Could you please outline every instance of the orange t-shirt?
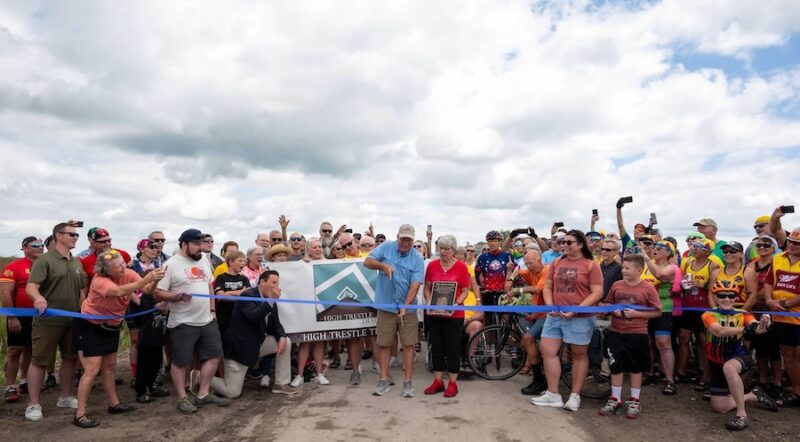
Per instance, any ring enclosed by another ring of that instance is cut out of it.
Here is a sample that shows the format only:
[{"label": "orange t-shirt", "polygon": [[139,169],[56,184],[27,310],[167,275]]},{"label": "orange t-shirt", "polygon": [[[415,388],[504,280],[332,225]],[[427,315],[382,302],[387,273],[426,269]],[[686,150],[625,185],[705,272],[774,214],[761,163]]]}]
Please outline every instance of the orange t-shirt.
[{"label": "orange t-shirt", "polygon": [[[120,316],[124,315],[130,300],[129,296],[111,297],[106,296],[109,290],[120,286],[129,284],[140,280],[141,278],[135,271],[126,268],[119,285],[109,278],[102,276],[95,276],[92,281],[87,297],[81,307],[81,312],[85,314],[96,315],[107,315]],[[90,322],[98,324],[107,323],[115,323],[120,324],[122,319],[117,320],[89,320]]]},{"label": "orange t-shirt", "polygon": [[[535,273],[528,269],[522,269],[519,274],[529,287],[530,286],[535,287],[543,290],[547,274],[549,269],[549,265],[545,265],[539,273]],[[544,301],[542,293],[532,294],[532,305],[544,305]],[[537,319],[546,316],[546,313],[533,314],[533,318]]]}]

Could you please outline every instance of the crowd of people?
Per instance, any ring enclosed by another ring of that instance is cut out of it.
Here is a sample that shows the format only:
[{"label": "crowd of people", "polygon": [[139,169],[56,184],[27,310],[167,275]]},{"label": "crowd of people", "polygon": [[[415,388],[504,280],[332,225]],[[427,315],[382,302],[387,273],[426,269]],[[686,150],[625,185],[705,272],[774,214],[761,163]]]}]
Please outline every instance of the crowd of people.
[{"label": "crowd of people", "polygon": [[[174,394],[163,387],[159,373],[169,372],[180,413],[192,413],[207,405],[225,406],[240,395],[248,376],[277,394],[295,394],[309,378],[321,385],[330,385],[326,370],[340,368],[342,347],[347,349],[345,369],[351,370],[350,385],[360,385],[362,359],[370,359],[378,380],[372,394],[385,396],[394,384],[389,368],[403,365],[402,398],[414,398],[413,365],[420,342],[418,312],[401,306],[420,303],[432,305],[424,310],[424,337],[431,351],[433,378],[424,395],[457,396],[463,336],[472,336],[495,319],[495,315],[448,309],[448,305],[476,306],[505,304],[553,306],[552,311],[524,315],[526,359],[522,373],[531,376],[531,383],[520,390],[536,405],[576,411],[581,407],[581,389],[589,367],[587,351],[596,329],[598,314],[563,311],[562,306],[632,305],[611,314],[606,348],[612,395],[598,413],[639,418],[641,386],[661,383],[663,395],[675,395],[680,384],[707,395],[714,412],[736,412],[724,427],[739,431],[750,425],[745,406],[749,401],[770,410],[800,405],[800,228],[785,231],[780,219],[792,209],[784,206],[754,220],[754,236],[749,245],[718,239],[718,223],[707,217],[688,227],[684,252],[676,239],[662,234],[653,213],[648,225],[636,224],[631,235],[623,222],[623,207],[632,199],[621,198],[616,209],[618,233],[595,230],[597,211],[593,211],[588,232],[554,223],[546,237],[540,237],[532,227],[486,233],[485,242],[460,245],[452,234],[434,238],[429,225],[423,241],[410,224],[400,226],[393,240],[369,227],[364,233],[322,222],[317,237],[287,231],[290,221],[281,214],[278,229],[259,234],[247,248],[229,240],[216,250],[212,235],[193,229],[184,230],[171,257],[164,251],[165,233],[156,230],[137,243],[135,256],[113,246],[109,231],[96,227],[88,229],[89,248],[74,255],[82,222],[58,222],[45,240],[30,235],[21,241],[24,257],[10,263],[0,275],[0,298],[4,307],[34,308],[43,314],[48,308],[84,313],[80,319],[60,316],[7,317],[8,343],[5,365],[5,401],[16,402],[28,394],[27,420],[42,420],[41,390],[58,387],[57,407],[75,408],[74,424],[85,429],[99,425],[86,408],[96,377],[101,377],[109,414],[127,413],[136,407],[118,399],[116,367],[121,329],[127,327],[131,339],[130,371],[137,402],[143,404]],[[269,266],[274,262],[364,258],[364,267],[378,272],[375,303],[399,308],[378,308],[375,337],[292,345],[279,316],[280,274]],[[566,402],[559,392],[562,342],[569,345],[573,381]],[[630,375],[630,395],[622,399],[623,374]],[[60,354],[58,382],[54,382],[57,350]],[[200,297],[192,294],[213,294],[232,299]]]}]

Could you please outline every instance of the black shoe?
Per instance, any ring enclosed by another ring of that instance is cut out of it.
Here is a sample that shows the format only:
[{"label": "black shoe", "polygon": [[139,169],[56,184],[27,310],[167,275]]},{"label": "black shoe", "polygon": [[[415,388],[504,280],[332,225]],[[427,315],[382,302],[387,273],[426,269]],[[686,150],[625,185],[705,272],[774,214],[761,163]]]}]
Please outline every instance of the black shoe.
[{"label": "black shoe", "polygon": [[373,356],[373,352],[369,350],[365,350],[362,352],[362,356],[361,359],[363,360],[367,360],[372,358]]},{"label": "black shoe", "polygon": [[521,393],[524,395],[540,395],[543,391],[547,389],[547,383],[544,381],[536,380],[536,379],[527,386],[521,389]]},{"label": "black shoe", "polygon": [[158,398],[170,396],[170,392],[160,387],[156,387],[158,388],[151,389],[149,395]]},{"label": "black shoe", "polygon": [[45,388],[55,388],[57,385],[56,376],[52,373],[48,373],[44,383]]},{"label": "black shoe", "polygon": [[149,403],[154,401],[155,400],[152,396],[145,394],[141,394],[143,395],[137,395],[136,398],[136,402],[141,403]]},{"label": "black shoe", "polygon": [[116,377],[118,378],[115,378],[115,385],[120,385],[124,384],[124,380],[120,377]]}]

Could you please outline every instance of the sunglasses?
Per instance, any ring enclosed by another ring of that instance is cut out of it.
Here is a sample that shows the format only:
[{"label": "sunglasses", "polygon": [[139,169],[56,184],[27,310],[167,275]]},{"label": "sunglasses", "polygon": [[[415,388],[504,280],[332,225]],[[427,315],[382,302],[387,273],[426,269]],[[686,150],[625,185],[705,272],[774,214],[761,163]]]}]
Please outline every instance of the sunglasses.
[{"label": "sunglasses", "polygon": [[658,250],[671,251],[671,250],[668,246],[662,245],[656,245],[655,249]]},{"label": "sunglasses", "polygon": [[147,246],[147,248],[153,250],[157,250],[158,248],[158,246],[154,245],[151,245]]},{"label": "sunglasses", "polygon": [[720,299],[728,299],[732,300],[736,299],[738,295],[734,293],[719,293],[715,295],[715,296]]},{"label": "sunglasses", "polygon": [[703,250],[710,251],[710,248],[709,248],[702,244],[701,244],[696,243],[692,245],[692,248],[695,250]]},{"label": "sunglasses", "polygon": [[466,252],[469,253],[475,253],[475,250],[473,249],[467,249]]},{"label": "sunglasses", "polygon": [[565,240],[560,243],[566,246],[571,246],[573,244],[577,243],[577,241],[569,240]]},{"label": "sunglasses", "polygon": [[282,238],[271,238],[271,241],[274,242],[281,242],[282,240]]},{"label": "sunglasses", "polygon": [[616,250],[612,248],[602,248],[601,250],[604,252],[613,252]]},{"label": "sunglasses", "polygon": [[294,237],[290,238],[290,241],[297,242],[299,242],[303,240],[303,238],[301,237]]},{"label": "sunglasses", "polygon": [[765,249],[773,248],[774,247],[773,244],[769,243],[758,243],[760,244],[756,244],[757,249],[758,248]]},{"label": "sunglasses", "polygon": [[349,242],[341,245],[341,247],[344,249],[349,248],[353,243],[352,241]]},{"label": "sunglasses", "polygon": [[422,248],[422,245],[420,244],[416,244],[412,247],[420,249]]},{"label": "sunglasses", "polygon": [[498,239],[491,239],[487,240],[487,243],[498,243],[501,241]]},{"label": "sunglasses", "polygon": [[78,238],[80,235],[77,233],[63,231],[59,231],[55,233],[65,234],[68,235],[73,238]]},{"label": "sunglasses", "polygon": [[761,223],[753,226],[754,229],[759,229],[764,228],[769,224],[767,223]]},{"label": "sunglasses", "polygon": [[27,245],[32,248],[39,249],[44,247],[43,243],[31,243]]},{"label": "sunglasses", "polygon": [[686,238],[686,242],[689,243],[690,243],[696,240],[696,238],[690,237],[688,238]]},{"label": "sunglasses", "polygon": [[789,239],[787,239],[787,244],[789,245],[793,245],[800,246],[800,241],[793,240]]},{"label": "sunglasses", "polygon": [[367,243],[360,243],[361,247],[365,248],[369,248],[374,247],[375,244]]},{"label": "sunglasses", "polygon": [[162,243],[165,242],[165,238],[155,238],[150,241],[154,242],[158,242]]},{"label": "sunglasses", "polygon": [[641,245],[645,246],[647,247],[652,246],[656,243],[649,241],[640,241]]},{"label": "sunglasses", "polygon": [[343,248],[341,247],[337,247],[333,248],[333,250],[334,251],[338,252],[343,251]]},{"label": "sunglasses", "polygon": [[721,252],[723,252],[723,254],[735,254],[740,252],[737,250],[729,249],[725,249]]},{"label": "sunglasses", "polygon": [[323,230],[319,230],[323,233],[329,234],[333,232],[331,229],[321,229]]}]

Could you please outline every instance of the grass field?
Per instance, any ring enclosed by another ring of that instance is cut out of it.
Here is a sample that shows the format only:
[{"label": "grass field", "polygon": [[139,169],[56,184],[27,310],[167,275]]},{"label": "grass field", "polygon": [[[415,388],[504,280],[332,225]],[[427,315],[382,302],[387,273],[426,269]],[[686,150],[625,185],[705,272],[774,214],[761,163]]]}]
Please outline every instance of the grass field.
[{"label": "grass field", "polygon": [[[0,322],[0,360],[5,361],[5,357],[7,348],[7,336],[6,321],[4,317]],[[130,346],[130,339],[129,339],[127,327],[124,327],[121,333],[120,340],[120,347],[119,351],[127,350]],[[0,257],[0,269],[4,268],[7,264],[15,259],[14,257]],[[5,375],[3,370],[0,370],[0,385],[5,385]]]}]

